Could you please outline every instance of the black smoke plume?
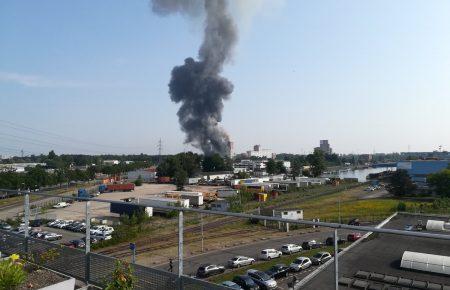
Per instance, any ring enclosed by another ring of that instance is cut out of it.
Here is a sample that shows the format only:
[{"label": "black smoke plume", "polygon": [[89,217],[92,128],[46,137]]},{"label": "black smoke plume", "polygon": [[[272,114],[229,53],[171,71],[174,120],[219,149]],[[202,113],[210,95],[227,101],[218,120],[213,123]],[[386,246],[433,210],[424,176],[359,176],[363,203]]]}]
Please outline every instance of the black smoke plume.
[{"label": "black smoke plume", "polygon": [[184,65],[173,67],[169,88],[170,98],[174,102],[182,104],[177,114],[182,129],[186,134],[186,143],[190,143],[199,148],[207,155],[218,153],[224,156],[230,155],[230,141],[226,132],[219,125],[222,119],[223,101],[228,99],[233,90],[233,86],[231,82],[220,75],[224,64],[231,56],[233,48],[237,40],[237,32],[234,24],[228,12],[226,0],[152,0],[152,10],[159,15],[165,15],[177,12],[192,16],[198,16],[204,8],[206,16],[203,41],[200,47],[197,60],[190,57],[185,60]]}]

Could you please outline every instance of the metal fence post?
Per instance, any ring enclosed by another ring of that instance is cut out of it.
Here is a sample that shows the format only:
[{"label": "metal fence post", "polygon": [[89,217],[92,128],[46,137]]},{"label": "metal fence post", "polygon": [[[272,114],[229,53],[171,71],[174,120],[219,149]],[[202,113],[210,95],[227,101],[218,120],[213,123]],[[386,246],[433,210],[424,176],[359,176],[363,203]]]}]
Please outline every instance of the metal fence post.
[{"label": "metal fence post", "polygon": [[334,231],[334,256],[335,274],[335,289],[338,290],[339,290],[338,283],[338,262],[338,231],[336,228]]},{"label": "metal fence post", "polygon": [[90,241],[91,243],[90,234],[90,228],[91,228],[90,224],[91,220],[90,205],[90,201],[86,201],[86,219],[85,217],[86,230],[85,237],[86,235],[85,244],[85,281],[88,285],[89,284],[90,278]]},{"label": "metal fence post", "polygon": [[24,198],[24,240],[25,238],[24,245],[24,251],[27,258],[28,258],[28,251],[29,229],[28,231],[30,216],[30,211],[29,194],[27,193]]},{"label": "metal fence post", "polygon": [[204,238],[203,223],[203,213],[200,213],[201,225],[201,251],[203,254],[204,250]]},{"label": "metal fence post", "polygon": [[179,228],[178,253],[178,276],[180,279],[183,274],[183,211],[180,210],[179,213],[179,219],[178,223]]}]

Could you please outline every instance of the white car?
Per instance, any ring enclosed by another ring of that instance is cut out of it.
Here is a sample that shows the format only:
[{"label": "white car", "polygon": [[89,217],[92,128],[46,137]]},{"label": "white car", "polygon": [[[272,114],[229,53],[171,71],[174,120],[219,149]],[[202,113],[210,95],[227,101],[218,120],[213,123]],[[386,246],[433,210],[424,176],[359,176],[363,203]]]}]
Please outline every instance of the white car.
[{"label": "white car", "polygon": [[243,266],[252,265],[255,261],[255,259],[249,257],[241,256],[237,256],[228,261],[228,265],[233,268],[235,268]]},{"label": "white car", "polygon": [[294,253],[299,252],[303,249],[302,248],[300,245],[292,244],[286,244],[281,247],[281,252],[284,254],[290,254]]},{"label": "white car", "polygon": [[273,258],[277,258],[281,257],[282,253],[282,252],[275,249],[265,249],[261,251],[260,255],[260,259],[267,260],[269,260]]},{"label": "white car", "polygon": [[311,267],[312,263],[312,261],[307,257],[297,257],[290,265],[290,269],[297,272],[308,268]]},{"label": "white car", "polygon": [[62,235],[54,233],[48,233],[42,237],[44,238],[44,239],[48,241],[55,241],[61,239],[62,239]]},{"label": "white car", "polygon": [[69,204],[65,202],[60,202],[56,204],[52,207],[56,209],[60,208],[64,208],[69,206]]}]

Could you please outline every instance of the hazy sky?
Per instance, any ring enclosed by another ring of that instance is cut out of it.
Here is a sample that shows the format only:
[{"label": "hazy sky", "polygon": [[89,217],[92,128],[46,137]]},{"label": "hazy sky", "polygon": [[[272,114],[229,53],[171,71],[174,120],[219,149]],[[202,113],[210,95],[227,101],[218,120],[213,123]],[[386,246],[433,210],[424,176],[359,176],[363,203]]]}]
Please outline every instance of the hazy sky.
[{"label": "hazy sky", "polygon": [[[334,150],[339,153],[408,151],[427,151],[437,149],[439,145],[450,150],[450,1],[387,0],[383,1],[340,0],[328,1],[272,1],[242,0],[238,8],[234,1],[233,14],[239,21],[240,37],[233,62],[227,65],[224,75],[234,83],[235,89],[231,99],[225,105],[223,123],[235,144],[237,153],[246,150],[256,143],[279,152],[303,153],[311,151],[321,139],[329,139]],[[53,147],[57,153],[68,152],[100,153],[104,152],[157,153],[156,142],[162,137],[164,154],[193,149],[183,144],[184,134],[180,131],[176,114],[179,105],[170,102],[167,86],[173,66],[182,64],[186,57],[196,56],[202,35],[201,20],[193,21],[178,15],[162,18],[152,14],[148,2],[143,0],[117,1],[73,1],[49,0],[29,1],[1,0],[0,6],[0,154],[17,154],[22,147],[26,153],[46,152]],[[12,124],[24,125],[32,129],[17,126]]]}]

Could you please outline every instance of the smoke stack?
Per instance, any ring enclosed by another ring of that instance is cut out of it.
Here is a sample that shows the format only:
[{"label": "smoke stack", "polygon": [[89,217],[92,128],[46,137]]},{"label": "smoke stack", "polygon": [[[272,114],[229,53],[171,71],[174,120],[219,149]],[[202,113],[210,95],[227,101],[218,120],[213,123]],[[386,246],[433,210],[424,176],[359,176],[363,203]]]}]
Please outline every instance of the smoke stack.
[{"label": "smoke stack", "polygon": [[237,32],[234,24],[228,12],[227,2],[223,0],[152,0],[152,10],[159,15],[165,15],[177,12],[192,16],[198,16],[203,9],[206,13],[206,18],[204,26],[204,37],[198,53],[198,61],[191,57],[186,58],[184,64],[173,68],[169,85],[169,90],[171,101],[182,104],[177,114],[181,128],[186,134],[185,143],[189,143],[202,150],[205,155],[217,153],[223,156],[230,156],[230,140],[225,130],[218,125],[222,121],[223,101],[228,99],[233,91],[233,84],[227,79],[220,76],[224,63],[230,59],[233,48],[237,40]]}]

